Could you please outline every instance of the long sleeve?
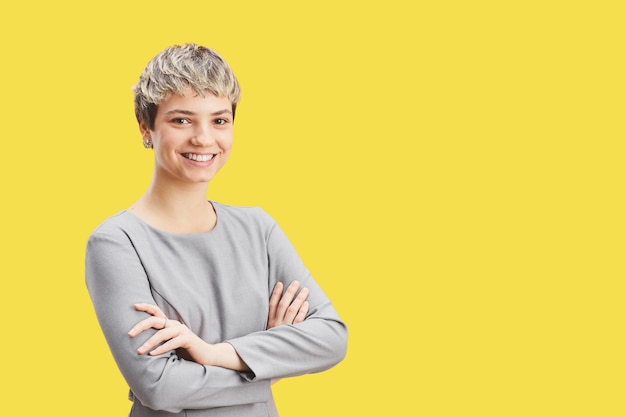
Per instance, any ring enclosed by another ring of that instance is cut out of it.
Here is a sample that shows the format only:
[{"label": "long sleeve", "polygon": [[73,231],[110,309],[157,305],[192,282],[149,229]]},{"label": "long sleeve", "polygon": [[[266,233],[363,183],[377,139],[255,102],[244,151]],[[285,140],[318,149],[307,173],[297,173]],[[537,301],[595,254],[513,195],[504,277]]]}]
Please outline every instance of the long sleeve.
[{"label": "long sleeve", "polygon": [[347,346],[347,327],[339,317],[330,301],[305,267],[296,251],[282,230],[270,217],[266,215],[270,225],[267,229],[266,239],[269,268],[269,289],[273,288],[276,282],[281,281],[287,284],[294,280],[300,281],[302,287],[310,289],[308,300],[310,305],[309,314],[304,322],[293,325],[283,325],[264,331],[255,332],[244,336],[228,340],[253,372],[254,380],[285,377],[323,371],[335,365],[345,357]]},{"label": "long sleeve", "polygon": [[251,383],[238,372],[217,367],[206,366],[181,359],[173,352],[155,357],[137,354],[136,349],[157,331],[151,329],[132,339],[126,334],[135,324],[146,317],[145,313],[135,311],[133,304],[140,302],[156,304],[146,270],[132,241],[122,229],[98,230],[88,240],[86,256],[86,282],[100,325],[115,360],[136,399],[149,408],[176,413],[184,409],[198,409],[267,402],[271,395],[269,381],[261,379]]}]

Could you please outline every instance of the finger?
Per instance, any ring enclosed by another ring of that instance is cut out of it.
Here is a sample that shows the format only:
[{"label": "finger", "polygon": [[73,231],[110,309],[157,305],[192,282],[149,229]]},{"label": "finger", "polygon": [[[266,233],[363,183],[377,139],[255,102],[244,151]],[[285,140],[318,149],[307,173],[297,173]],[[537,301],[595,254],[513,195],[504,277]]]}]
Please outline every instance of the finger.
[{"label": "finger", "polygon": [[288,308],[285,314],[284,321],[287,323],[292,324],[300,309],[303,304],[306,300],[309,294],[309,290],[307,288],[303,288],[298,294],[298,295],[293,301]]},{"label": "finger", "polygon": [[281,297],[284,286],[282,282],[277,282],[273,290],[269,301],[269,305],[268,322],[272,323],[276,319],[277,307]]},{"label": "finger", "polygon": [[169,352],[178,348],[182,346],[182,336],[178,335],[170,339],[159,345],[155,348],[149,352],[149,355],[154,356]]},{"label": "finger", "polygon": [[309,302],[305,301],[300,308],[300,309],[298,313],[294,319],[293,324],[300,323],[304,321],[305,320],[308,313],[309,307]]},{"label": "finger", "polygon": [[136,324],[128,333],[129,336],[134,337],[146,330],[152,328],[160,330],[166,327],[168,321],[167,318],[154,316],[152,316],[143,320]]},{"label": "finger", "polygon": [[146,303],[138,303],[134,305],[134,307],[137,311],[142,311],[147,313],[153,316],[161,317],[165,317],[165,315],[159,307],[155,305]]},{"label": "finger", "polygon": [[152,336],[142,345],[137,349],[137,354],[143,354],[151,351],[162,343],[174,338],[179,335],[179,329],[172,327],[170,327],[159,331]]},{"label": "finger", "polygon": [[300,284],[298,281],[293,281],[287,288],[278,305],[277,311],[277,315],[279,319],[283,318],[285,315],[287,310],[291,304],[299,288]]}]

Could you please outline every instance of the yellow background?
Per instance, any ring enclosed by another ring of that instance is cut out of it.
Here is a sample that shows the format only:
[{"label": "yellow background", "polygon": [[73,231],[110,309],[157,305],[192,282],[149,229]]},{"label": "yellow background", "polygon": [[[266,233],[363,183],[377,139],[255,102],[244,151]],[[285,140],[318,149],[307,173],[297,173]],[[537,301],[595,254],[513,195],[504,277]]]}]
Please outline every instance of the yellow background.
[{"label": "yellow background", "polygon": [[135,124],[130,89],[148,59],[170,44],[192,41],[214,47],[230,62],[242,84],[243,96],[235,127],[236,145],[228,165],[210,186],[209,197],[225,203],[262,206],[278,220],[351,329],[348,356],[340,365],[325,373],[281,381],[275,390],[281,416],[625,416],[624,259],[626,234],[624,217],[625,13],[619,1],[399,1],[126,1],[97,2],[5,2],[0,17],[2,232],[1,372],[0,415],[125,416],[129,408],[125,386],[100,333],[83,280],[84,245],[90,231],[106,217],[131,204],[147,187],[152,167],[151,152],[143,149]]}]

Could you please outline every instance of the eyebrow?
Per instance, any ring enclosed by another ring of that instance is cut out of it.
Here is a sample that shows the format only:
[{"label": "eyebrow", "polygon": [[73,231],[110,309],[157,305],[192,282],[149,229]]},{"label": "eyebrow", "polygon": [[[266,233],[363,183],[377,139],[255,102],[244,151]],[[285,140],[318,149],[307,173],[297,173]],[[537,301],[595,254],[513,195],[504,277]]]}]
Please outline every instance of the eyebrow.
[{"label": "eyebrow", "polygon": [[[167,115],[176,114],[193,115],[196,115],[196,113],[192,111],[188,110],[180,109],[175,109],[167,111],[163,114]],[[222,109],[212,113],[211,112],[211,116],[215,116],[225,114],[231,114],[232,116],[232,111],[229,109]]]}]

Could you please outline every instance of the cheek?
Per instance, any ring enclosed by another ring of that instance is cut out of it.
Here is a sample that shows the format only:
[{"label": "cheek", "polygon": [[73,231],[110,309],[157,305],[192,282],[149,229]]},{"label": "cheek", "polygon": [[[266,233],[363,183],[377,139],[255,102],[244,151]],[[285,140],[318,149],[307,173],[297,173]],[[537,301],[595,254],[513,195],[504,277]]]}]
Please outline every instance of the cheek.
[{"label": "cheek", "polygon": [[220,139],[220,146],[225,152],[229,152],[232,147],[233,143],[233,139],[232,136],[226,136],[221,138]]}]

